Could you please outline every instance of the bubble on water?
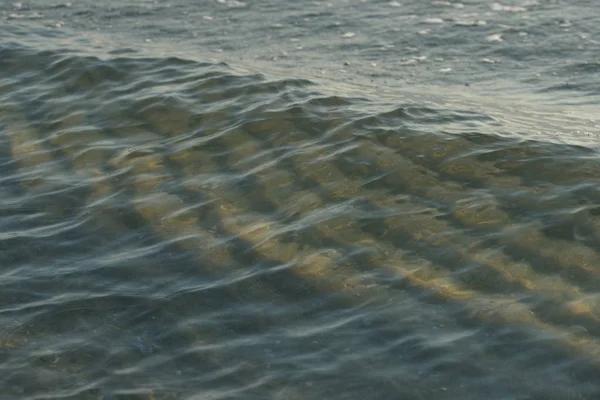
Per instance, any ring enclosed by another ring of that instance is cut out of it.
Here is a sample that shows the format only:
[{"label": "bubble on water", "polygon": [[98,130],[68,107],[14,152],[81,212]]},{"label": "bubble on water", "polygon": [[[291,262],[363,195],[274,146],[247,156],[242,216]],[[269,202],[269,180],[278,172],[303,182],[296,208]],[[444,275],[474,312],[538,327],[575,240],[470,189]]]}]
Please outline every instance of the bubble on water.
[{"label": "bubble on water", "polygon": [[480,62],[485,63],[493,64],[497,63],[497,61],[489,58],[484,58],[480,59]]},{"label": "bubble on water", "polygon": [[434,5],[438,5],[452,7],[459,9],[460,9],[464,8],[464,4],[460,3],[455,3],[448,1],[434,1],[433,3]]},{"label": "bubble on water", "polygon": [[414,64],[420,61],[424,61],[427,57],[428,56],[411,56],[410,58],[402,60],[398,63],[401,65],[407,65]]},{"label": "bubble on water", "polygon": [[208,15],[204,15],[203,18],[205,20],[209,21],[214,20],[214,17]]},{"label": "bubble on water", "polygon": [[12,13],[8,14],[7,19],[34,19],[42,19],[43,15],[37,12],[33,12],[35,13],[27,14],[22,14]]},{"label": "bubble on water", "polygon": [[496,11],[515,12],[523,12],[527,11],[527,9],[523,7],[519,6],[514,6],[504,5],[500,3],[493,3],[491,6],[492,10]]},{"label": "bubble on water", "polygon": [[502,42],[503,40],[501,34],[493,34],[486,37],[487,42],[488,41],[493,42]]},{"label": "bubble on water", "polygon": [[392,7],[401,7],[402,5],[402,4],[396,1],[391,1],[391,2],[387,4]]},{"label": "bubble on water", "polygon": [[562,18],[558,20],[558,22],[559,26],[564,27],[571,27],[572,25],[572,24],[569,20]]},{"label": "bubble on water", "polygon": [[456,20],[455,19],[454,24],[458,26],[483,26],[488,24],[485,20]]},{"label": "bubble on water", "polygon": [[352,38],[356,36],[357,35],[353,32],[347,32],[343,34],[340,36],[343,38]]},{"label": "bubble on water", "polygon": [[62,21],[57,21],[59,22],[52,22],[47,24],[48,27],[57,28],[61,28],[66,24]]},{"label": "bubble on water", "polygon": [[439,69],[439,72],[446,73],[452,71],[452,68],[446,67],[448,68],[443,68]]},{"label": "bubble on water", "polygon": [[444,22],[445,21],[441,18],[427,18],[421,21],[424,23],[431,24],[443,24]]},{"label": "bubble on water", "polygon": [[245,7],[248,5],[245,3],[240,1],[234,0],[217,0],[218,3],[226,5],[231,8],[240,8]]}]

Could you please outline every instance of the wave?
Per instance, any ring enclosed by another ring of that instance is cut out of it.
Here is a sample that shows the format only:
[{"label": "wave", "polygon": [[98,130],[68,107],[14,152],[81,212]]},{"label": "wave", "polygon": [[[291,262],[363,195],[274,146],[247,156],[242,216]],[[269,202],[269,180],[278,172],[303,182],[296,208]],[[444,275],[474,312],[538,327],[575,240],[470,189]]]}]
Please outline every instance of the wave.
[{"label": "wave", "polygon": [[[37,50],[11,44],[0,47],[1,160],[3,170],[0,223],[2,292],[0,346],[4,386],[15,395],[67,397],[135,394],[183,397],[205,392],[218,399],[242,396],[250,398],[345,398],[349,395],[416,398],[432,388],[455,396],[484,389],[505,384],[493,399],[516,392],[565,394],[574,385],[587,395],[596,394],[599,344],[597,289],[600,237],[596,190],[600,162],[593,146],[533,134],[535,115],[489,113],[452,102],[445,105],[409,98],[394,101],[357,88],[351,94],[303,77],[280,79],[266,74],[242,73],[225,64],[170,58],[83,56],[55,50]],[[558,378],[537,391],[529,385],[551,373]],[[34,384],[21,384],[41,372],[45,375]]]}]

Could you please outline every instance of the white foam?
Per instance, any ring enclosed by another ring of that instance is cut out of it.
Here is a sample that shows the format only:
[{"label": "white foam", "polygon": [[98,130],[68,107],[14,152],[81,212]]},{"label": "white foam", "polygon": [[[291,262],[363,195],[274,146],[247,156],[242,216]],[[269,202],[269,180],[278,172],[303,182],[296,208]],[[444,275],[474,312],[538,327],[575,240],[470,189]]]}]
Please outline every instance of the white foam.
[{"label": "white foam", "polygon": [[443,24],[444,22],[445,21],[441,18],[427,18],[421,21],[424,23],[431,24]]},{"label": "white foam", "polygon": [[505,5],[498,3],[493,3],[491,6],[492,10],[496,11],[515,12],[526,12],[527,10],[526,8],[519,6],[511,6]]}]

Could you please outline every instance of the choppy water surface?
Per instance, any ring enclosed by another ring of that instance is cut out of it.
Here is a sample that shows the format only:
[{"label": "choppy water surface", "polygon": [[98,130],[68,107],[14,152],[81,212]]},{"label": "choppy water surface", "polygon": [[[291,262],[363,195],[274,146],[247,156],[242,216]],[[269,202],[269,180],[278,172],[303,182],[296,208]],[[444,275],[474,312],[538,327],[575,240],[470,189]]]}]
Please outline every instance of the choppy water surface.
[{"label": "choppy water surface", "polygon": [[[214,2],[141,2],[52,4],[41,2],[4,4],[0,56],[0,396],[9,399],[476,399],[594,399],[600,397],[600,159],[594,107],[597,102],[597,59],[590,56],[596,42],[584,34],[594,19],[581,2],[415,2],[247,3],[221,0]],[[540,34],[537,54],[525,41]],[[380,48],[394,35],[396,52]],[[580,53],[568,47],[582,39]]]}]

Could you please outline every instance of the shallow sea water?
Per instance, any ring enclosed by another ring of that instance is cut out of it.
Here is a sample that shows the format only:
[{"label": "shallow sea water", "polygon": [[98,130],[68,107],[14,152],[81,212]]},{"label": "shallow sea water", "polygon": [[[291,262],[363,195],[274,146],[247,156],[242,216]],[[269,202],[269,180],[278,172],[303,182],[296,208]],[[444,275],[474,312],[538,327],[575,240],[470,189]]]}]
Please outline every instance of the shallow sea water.
[{"label": "shallow sea water", "polygon": [[0,385],[3,399],[473,399],[596,399],[600,394],[600,166],[598,128],[598,43],[594,34],[600,15],[594,2],[540,1],[503,2],[387,1],[273,2],[209,1],[47,2],[42,0],[1,4],[0,94]]}]

